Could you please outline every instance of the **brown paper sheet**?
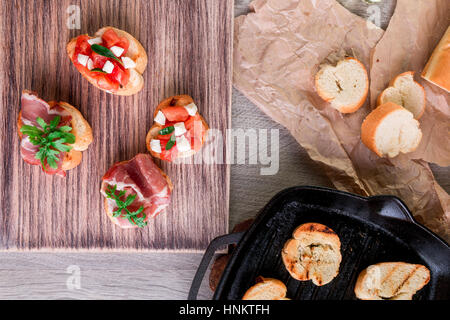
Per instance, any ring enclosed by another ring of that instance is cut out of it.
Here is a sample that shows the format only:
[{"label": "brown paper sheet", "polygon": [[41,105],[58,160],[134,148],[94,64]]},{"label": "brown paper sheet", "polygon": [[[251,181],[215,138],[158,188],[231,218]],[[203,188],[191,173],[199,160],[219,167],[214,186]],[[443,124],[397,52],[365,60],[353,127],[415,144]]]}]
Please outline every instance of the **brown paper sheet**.
[{"label": "brown paper sheet", "polygon": [[[360,142],[360,127],[363,120],[370,111],[369,101],[356,113],[345,115],[339,113],[320,99],[314,89],[314,76],[322,62],[331,54],[345,52],[356,57],[370,70],[370,58],[373,50],[385,33],[380,29],[351,13],[334,0],[255,0],[251,5],[253,13],[235,18],[234,53],[234,85],[274,120],[285,126],[307,151],[312,159],[324,165],[327,174],[338,189],[365,195],[386,194],[396,195],[405,201],[418,220],[449,241],[450,197],[435,181],[427,162],[420,157],[412,159],[407,155],[401,155],[391,160],[377,157]],[[429,146],[421,153],[434,158],[440,164],[440,146]],[[443,103],[435,101],[443,98],[432,96],[429,100],[437,105],[436,111],[430,107],[430,114],[438,112]],[[421,7],[429,20],[433,18],[424,1]],[[430,128],[430,135],[439,134]],[[393,32],[388,28],[386,34]]]}]

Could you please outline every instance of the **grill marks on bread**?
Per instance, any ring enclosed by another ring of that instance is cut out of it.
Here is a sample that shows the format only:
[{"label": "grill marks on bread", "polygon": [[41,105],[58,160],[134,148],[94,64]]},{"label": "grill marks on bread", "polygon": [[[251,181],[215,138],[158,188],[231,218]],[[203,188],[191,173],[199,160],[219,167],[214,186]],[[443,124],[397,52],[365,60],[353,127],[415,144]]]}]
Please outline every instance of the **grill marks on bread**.
[{"label": "grill marks on bread", "polygon": [[342,258],[340,251],[340,242],[339,238],[335,232],[327,226],[316,223],[306,223],[298,227],[293,233],[293,237],[287,241],[282,251],[282,258],[286,268],[293,278],[302,281],[312,280],[314,284],[320,286],[328,283],[337,276]]}]

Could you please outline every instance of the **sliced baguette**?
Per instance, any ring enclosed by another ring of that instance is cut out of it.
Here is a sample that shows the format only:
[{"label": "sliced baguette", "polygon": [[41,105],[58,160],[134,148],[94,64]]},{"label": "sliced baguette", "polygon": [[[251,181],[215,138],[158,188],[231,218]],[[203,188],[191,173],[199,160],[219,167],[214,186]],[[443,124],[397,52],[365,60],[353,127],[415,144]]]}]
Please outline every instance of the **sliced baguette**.
[{"label": "sliced baguette", "polygon": [[[155,118],[159,111],[161,111],[165,108],[190,105],[189,104],[194,102],[192,97],[188,95],[176,95],[163,100],[159,104],[156,109],[154,113],[153,118]],[[156,158],[161,159],[161,154],[153,151],[150,145],[151,140],[156,138],[159,134],[159,132],[163,127],[163,126],[155,122],[150,129],[147,134],[146,138],[146,142],[147,148],[151,155]],[[197,152],[192,149],[191,150],[177,153],[177,158],[185,158],[193,155]],[[205,120],[199,112],[199,115],[203,125],[205,128],[205,134],[203,135],[202,146],[206,139],[206,133],[209,127]]]},{"label": "sliced baguette", "polygon": [[[71,125],[72,129],[71,133],[75,135],[75,143],[70,145],[73,147],[70,151],[65,153],[61,168],[66,171],[74,168],[80,164],[82,159],[82,151],[85,151],[92,142],[93,138],[92,129],[89,124],[80,112],[80,111],[71,105],[65,102],[59,102],[51,101],[47,104],[52,108],[58,105],[66,110],[72,117],[70,125]],[[22,134],[20,130],[23,124],[21,117],[22,113],[19,111],[18,120],[18,133],[20,138],[22,139]],[[35,95],[35,93],[27,90],[23,91]]]},{"label": "sliced baguette", "polygon": [[242,300],[290,300],[286,297],[287,289],[283,282],[276,279],[270,278],[265,278],[261,276],[257,278],[257,283],[246,291],[245,295],[243,296]]},{"label": "sliced baguette", "polygon": [[315,76],[315,85],[318,95],[336,109],[342,113],[351,113],[357,111],[364,103],[367,97],[369,85],[368,75],[364,66],[361,62],[354,58],[349,57],[339,61],[336,66],[329,64],[323,64]]},{"label": "sliced baguette", "polygon": [[418,264],[412,264],[401,262],[385,262],[372,265],[362,271],[358,277],[354,290],[357,298],[364,300],[411,300],[414,294],[425,286],[430,281],[430,272],[425,266]]},{"label": "sliced baguette", "polygon": [[419,127],[419,122],[415,120],[411,112],[400,106],[391,102],[388,102],[379,106],[368,115],[362,123],[361,132],[361,138],[363,143],[371,150],[381,157],[387,156],[394,157],[401,153],[406,153],[414,151],[418,146],[422,137],[422,133]]},{"label": "sliced baguette", "polygon": [[449,26],[441,40],[433,52],[431,56],[422,73],[423,78],[446,91],[450,94],[450,26]]},{"label": "sliced baguette", "polygon": [[426,104],[426,95],[423,86],[414,80],[414,72],[408,71],[400,74],[391,81],[388,88],[382,91],[378,98],[377,102],[378,106],[387,102],[392,102],[403,107],[413,113],[415,119],[419,119],[424,113]]},{"label": "sliced baguette", "polygon": [[[122,88],[113,92],[103,89],[98,86],[97,81],[86,73],[81,74],[92,84],[96,87],[102,90],[113,94],[127,96],[135,94],[143,88],[144,80],[142,74],[146,68],[148,61],[147,53],[139,41],[127,32],[113,27],[108,26],[100,29],[95,33],[95,37],[101,37],[106,30],[113,29],[119,37],[126,37],[129,42],[129,47],[125,56],[131,58],[136,63],[136,67],[132,69],[128,69],[130,72],[130,76],[128,84]],[[77,37],[70,40],[66,48],[67,53],[72,62],[77,40]]]},{"label": "sliced baguette", "polygon": [[293,237],[287,241],[282,251],[282,259],[287,270],[293,278],[302,281],[312,280],[315,285],[321,286],[327,284],[337,276],[342,258],[340,250],[340,240],[336,233],[331,229],[324,225],[317,223],[306,223],[297,227],[293,233]]}]

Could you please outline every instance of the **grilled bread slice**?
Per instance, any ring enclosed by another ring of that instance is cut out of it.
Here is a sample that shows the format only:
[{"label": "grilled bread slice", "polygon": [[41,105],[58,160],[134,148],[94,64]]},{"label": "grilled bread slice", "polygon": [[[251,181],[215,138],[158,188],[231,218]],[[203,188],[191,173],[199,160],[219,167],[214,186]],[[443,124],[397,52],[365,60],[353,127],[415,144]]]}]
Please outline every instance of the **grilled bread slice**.
[{"label": "grilled bread slice", "polygon": [[285,267],[293,278],[302,281],[312,280],[315,285],[321,286],[327,284],[337,276],[342,258],[340,250],[340,241],[338,236],[333,230],[326,226],[318,223],[306,223],[297,227],[293,233],[293,237],[287,241],[282,251],[282,257]]},{"label": "grilled bread slice", "polygon": [[276,279],[270,278],[265,278],[261,276],[257,278],[257,283],[253,286],[247,290],[242,300],[290,300],[286,297],[287,289],[283,282]]},{"label": "grilled bread slice", "polygon": [[399,75],[392,80],[389,87],[382,91],[378,98],[378,106],[387,102],[392,102],[403,107],[412,113],[413,113],[415,119],[419,119],[424,113],[426,104],[426,96],[424,88],[419,83],[414,80],[414,72],[408,71]]},{"label": "grilled bread slice", "polygon": [[368,115],[362,123],[361,132],[361,138],[363,143],[371,150],[381,157],[387,156],[394,157],[401,153],[406,153],[414,151],[418,146],[422,137],[422,133],[419,127],[419,122],[415,120],[412,113],[404,108],[391,102],[388,102],[379,106]]},{"label": "grilled bread slice", "polygon": [[[146,68],[148,61],[147,53],[139,41],[130,34],[122,30],[109,26],[100,29],[96,32],[94,37],[102,37],[106,30],[113,29],[119,37],[125,37],[129,42],[129,47],[125,56],[130,58],[135,62],[136,66],[135,68],[129,69],[130,73],[129,81],[127,85],[113,92],[100,88],[96,79],[90,76],[89,73],[80,71],[87,80],[96,87],[102,90],[113,94],[127,96],[138,93],[143,87],[144,81],[142,74]],[[77,37],[70,40],[66,47],[67,54],[73,63],[73,58],[77,41]]]},{"label": "grilled bread slice", "polygon": [[368,95],[369,82],[367,72],[363,64],[355,58],[348,57],[338,62],[336,66],[329,64],[322,65],[315,77],[315,85],[317,92],[322,99],[330,103],[332,107],[343,113],[351,113],[357,111],[364,103]]},{"label": "grilled bread slice", "polygon": [[354,290],[357,298],[364,300],[411,300],[414,294],[425,286],[430,281],[430,272],[425,266],[418,264],[412,264],[401,262],[385,262],[372,265],[361,272],[359,276]]}]

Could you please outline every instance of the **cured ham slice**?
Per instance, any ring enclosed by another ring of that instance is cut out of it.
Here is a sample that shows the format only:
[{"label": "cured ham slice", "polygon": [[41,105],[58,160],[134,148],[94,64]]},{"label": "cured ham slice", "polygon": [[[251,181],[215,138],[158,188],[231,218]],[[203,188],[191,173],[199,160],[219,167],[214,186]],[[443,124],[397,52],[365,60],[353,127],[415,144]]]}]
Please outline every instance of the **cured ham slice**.
[{"label": "cured ham slice", "polygon": [[[41,128],[36,121],[38,117],[42,118],[48,125],[56,116],[60,116],[61,118],[59,126],[69,125],[71,121],[71,115],[66,110],[55,103],[51,105],[43,100],[33,93],[28,91],[23,91],[21,99],[21,110],[19,116],[19,132],[22,125],[29,125]],[[20,150],[23,160],[32,165],[39,165],[42,167],[40,160],[35,157],[37,152],[39,151],[39,146],[33,145],[30,141],[27,135],[18,134],[22,137]],[[65,176],[65,172],[62,168],[62,165],[65,154],[64,152],[60,152],[57,156],[59,160],[57,162],[58,168],[54,169],[47,165],[42,170],[48,174],[56,174],[61,176]]]},{"label": "cured ham slice", "polygon": [[130,212],[134,212],[143,206],[143,211],[136,217],[140,218],[145,217],[144,222],[150,217],[155,217],[165,209],[169,205],[170,201],[172,186],[170,180],[153,161],[151,156],[147,154],[138,154],[132,160],[117,163],[110,168],[105,174],[102,179],[101,193],[105,196],[105,209],[112,222],[122,228],[134,228],[138,226],[124,216],[125,212],[121,212],[120,216],[114,217],[113,214],[118,208],[116,201],[107,195],[114,188],[117,197],[122,190],[126,193],[120,197],[120,201],[126,201],[127,197],[131,195],[136,195],[135,199],[127,208]]}]

